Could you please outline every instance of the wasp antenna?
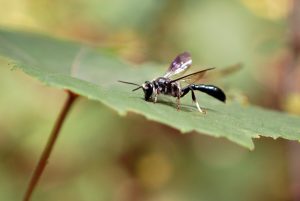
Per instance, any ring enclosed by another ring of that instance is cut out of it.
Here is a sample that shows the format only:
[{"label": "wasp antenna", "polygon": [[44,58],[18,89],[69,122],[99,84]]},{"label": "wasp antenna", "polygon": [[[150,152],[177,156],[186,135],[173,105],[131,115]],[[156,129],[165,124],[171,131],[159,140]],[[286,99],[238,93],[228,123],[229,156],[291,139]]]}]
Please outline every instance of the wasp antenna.
[{"label": "wasp antenna", "polygon": [[143,87],[141,86],[138,87],[132,90],[133,91],[135,91]]},{"label": "wasp antenna", "polygon": [[123,83],[137,86],[141,87],[141,85],[134,83],[125,81],[121,81],[119,80],[117,81]]}]

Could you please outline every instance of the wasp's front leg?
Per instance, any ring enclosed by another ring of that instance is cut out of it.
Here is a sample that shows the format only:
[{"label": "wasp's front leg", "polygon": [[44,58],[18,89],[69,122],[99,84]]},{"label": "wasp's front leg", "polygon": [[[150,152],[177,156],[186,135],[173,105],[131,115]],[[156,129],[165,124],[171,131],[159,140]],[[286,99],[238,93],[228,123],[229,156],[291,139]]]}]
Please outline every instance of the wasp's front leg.
[{"label": "wasp's front leg", "polygon": [[157,93],[154,97],[153,103],[156,103],[157,101]]},{"label": "wasp's front leg", "polygon": [[157,87],[155,90],[154,88],[154,94],[153,103],[156,103],[157,101],[157,97],[159,93],[159,91]]}]

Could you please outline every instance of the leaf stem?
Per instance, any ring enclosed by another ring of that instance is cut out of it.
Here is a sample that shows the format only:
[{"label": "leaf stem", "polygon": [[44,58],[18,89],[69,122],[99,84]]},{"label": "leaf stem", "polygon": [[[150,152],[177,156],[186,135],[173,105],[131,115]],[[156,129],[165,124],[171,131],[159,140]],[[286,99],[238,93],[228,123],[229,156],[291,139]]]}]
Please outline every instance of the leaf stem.
[{"label": "leaf stem", "polygon": [[49,138],[41,156],[35,169],[28,185],[27,189],[23,198],[23,201],[29,201],[35,188],[36,188],[38,182],[47,164],[50,155],[54,146],[63,124],[69,111],[70,111],[71,107],[78,96],[78,95],[75,94],[67,90],[68,96],[62,109],[57,119]]}]

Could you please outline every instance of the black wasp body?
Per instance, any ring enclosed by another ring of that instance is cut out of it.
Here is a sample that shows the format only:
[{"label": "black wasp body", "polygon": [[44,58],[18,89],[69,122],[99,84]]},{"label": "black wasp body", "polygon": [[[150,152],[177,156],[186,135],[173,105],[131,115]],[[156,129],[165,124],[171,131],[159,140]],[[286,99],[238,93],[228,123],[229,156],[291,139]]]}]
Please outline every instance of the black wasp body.
[{"label": "black wasp body", "polygon": [[[157,96],[160,94],[176,97],[177,101],[177,109],[179,109],[180,103],[180,98],[191,92],[193,102],[195,103],[199,112],[203,113],[203,111],[200,107],[196,99],[194,91],[200,91],[205,93],[219,100],[224,102],[226,101],[226,97],[223,91],[219,88],[213,85],[200,84],[196,84],[204,75],[206,71],[214,69],[215,68],[210,68],[183,76],[179,78],[175,79],[171,79],[172,76],[176,75],[185,71],[191,66],[192,62],[191,56],[188,52],[184,52],[176,57],[163,77],[157,78],[151,81],[147,81],[141,85],[129,82],[121,81],[120,82],[134,85],[139,86],[132,90],[134,91],[142,88],[144,92],[144,97],[146,101],[150,101],[157,102]],[[182,82],[188,83],[185,87],[180,86]]]}]

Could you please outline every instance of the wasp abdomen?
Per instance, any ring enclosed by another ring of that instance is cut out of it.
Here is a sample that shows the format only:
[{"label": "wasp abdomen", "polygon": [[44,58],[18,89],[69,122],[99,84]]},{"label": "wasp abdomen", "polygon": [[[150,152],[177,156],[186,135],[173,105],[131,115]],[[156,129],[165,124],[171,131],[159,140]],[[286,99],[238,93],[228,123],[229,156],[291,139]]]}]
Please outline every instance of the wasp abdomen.
[{"label": "wasp abdomen", "polygon": [[192,84],[182,89],[181,92],[182,92],[181,97],[185,96],[190,90],[195,90],[203,92],[223,102],[227,101],[226,100],[226,96],[224,92],[219,88],[213,85],[209,85],[201,84],[198,85]]}]

